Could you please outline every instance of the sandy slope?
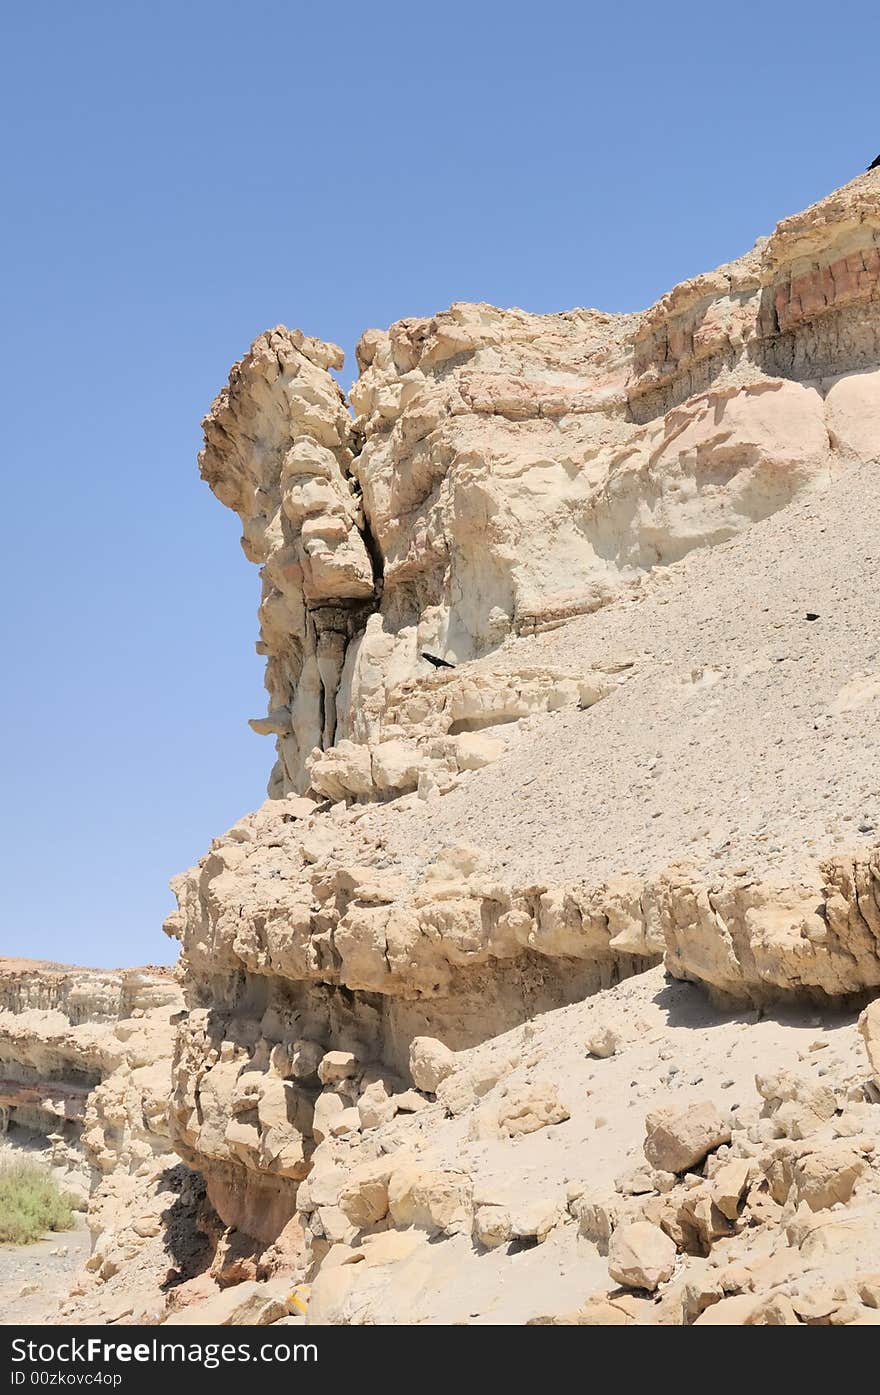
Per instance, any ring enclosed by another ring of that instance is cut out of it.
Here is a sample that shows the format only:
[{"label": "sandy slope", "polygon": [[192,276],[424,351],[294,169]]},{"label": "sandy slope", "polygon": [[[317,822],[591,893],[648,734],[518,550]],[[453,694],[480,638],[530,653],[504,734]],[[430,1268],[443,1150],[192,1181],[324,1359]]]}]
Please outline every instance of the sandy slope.
[{"label": "sandy slope", "polygon": [[538,662],[585,674],[597,662],[634,660],[615,694],[588,709],[538,717],[511,753],[427,808],[408,799],[405,818],[391,819],[383,808],[364,814],[362,827],[383,826],[390,854],[407,858],[443,842],[471,841],[491,854],[510,881],[600,878],[625,872],[650,873],[684,856],[710,875],[714,866],[744,864],[753,872],[789,868],[801,858],[868,841],[880,822],[880,780],[877,775],[880,633],[876,619],[880,552],[874,522],[880,502],[880,474],[872,465],[853,468],[823,494],[792,505],[733,541],[698,553],[645,579],[637,600],[621,601],[547,635],[508,644],[504,660]]}]

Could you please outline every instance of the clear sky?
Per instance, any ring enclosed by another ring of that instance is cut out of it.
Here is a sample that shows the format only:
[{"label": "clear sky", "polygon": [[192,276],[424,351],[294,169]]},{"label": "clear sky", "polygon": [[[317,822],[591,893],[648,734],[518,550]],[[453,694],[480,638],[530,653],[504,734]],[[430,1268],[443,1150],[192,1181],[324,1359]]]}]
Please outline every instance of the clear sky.
[{"label": "clear sky", "polygon": [[44,0],[2,6],[0,93],[3,123],[2,310],[3,469],[0,952],[110,965],[172,960],[160,923],[172,904],[166,881],[263,796],[273,748],[245,724],[265,710],[261,663],[254,653],[258,575],[238,550],[239,525],[198,480],[199,421],[234,361],[262,329],[281,322],[343,344],[354,376],[352,348],[361,330],[471,299],[547,312],[583,305],[623,311],[644,307],[679,280],[741,254],[776,222],[859,173],[880,151],[874,3],[605,3],[316,3],[210,0]]}]

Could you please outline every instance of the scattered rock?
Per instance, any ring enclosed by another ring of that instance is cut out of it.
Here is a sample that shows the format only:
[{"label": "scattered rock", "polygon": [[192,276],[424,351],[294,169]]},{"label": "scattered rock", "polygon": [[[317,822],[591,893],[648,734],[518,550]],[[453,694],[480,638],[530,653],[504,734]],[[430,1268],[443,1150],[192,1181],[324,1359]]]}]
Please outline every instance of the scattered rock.
[{"label": "scattered rock", "polygon": [[646,1121],[647,1135],[644,1146],[644,1153],[649,1163],[658,1170],[679,1174],[700,1164],[710,1152],[730,1141],[731,1132],[712,1103],[705,1102],[677,1112],[673,1109],[662,1109],[648,1115]]},{"label": "scattered rock", "polygon": [[449,1233],[470,1228],[472,1217],[472,1182],[465,1173],[426,1169],[415,1164],[404,1164],[393,1171],[388,1188],[389,1211],[396,1226],[414,1226],[427,1231]]},{"label": "scattered rock", "polygon": [[736,1219],[753,1171],[753,1164],[747,1159],[733,1159],[720,1167],[713,1175],[711,1186],[712,1201],[725,1218],[731,1221]]},{"label": "scattered rock", "polygon": [[540,1085],[525,1085],[511,1090],[499,1109],[497,1119],[498,1129],[501,1135],[512,1138],[535,1132],[540,1129],[563,1122],[570,1117],[568,1109],[559,1099],[555,1086],[549,1083]]},{"label": "scattered rock", "polygon": [[373,1163],[363,1164],[352,1172],[339,1194],[338,1204],[340,1209],[352,1224],[359,1228],[374,1224],[384,1219],[388,1212],[389,1202],[389,1180],[391,1173],[391,1164],[386,1160],[379,1160]]},{"label": "scattered rock", "polygon": [[357,1060],[351,1052],[341,1051],[329,1051],[322,1058],[317,1070],[318,1077],[322,1084],[330,1085],[348,1079],[357,1073]]},{"label": "scattered rock", "polygon": [[241,1325],[267,1326],[288,1314],[287,1290],[277,1284],[248,1281],[219,1292],[214,1296],[172,1314],[165,1319],[165,1325],[204,1325],[208,1326]]},{"label": "scattered rock", "polygon": [[608,1252],[608,1270],[612,1279],[626,1287],[653,1291],[672,1276],[676,1259],[676,1247],[672,1240],[657,1226],[645,1221],[637,1221],[619,1226],[612,1235]]}]

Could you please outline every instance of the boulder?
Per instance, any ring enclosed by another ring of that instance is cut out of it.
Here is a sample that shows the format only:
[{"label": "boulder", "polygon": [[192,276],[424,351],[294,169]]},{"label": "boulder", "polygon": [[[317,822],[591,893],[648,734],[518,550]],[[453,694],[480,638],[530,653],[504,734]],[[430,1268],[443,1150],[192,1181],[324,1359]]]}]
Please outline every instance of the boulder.
[{"label": "boulder", "polygon": [[699,1166],[710,1152],[730,1141],[731,1132],[711,1101],[690,1106],[682,1111],[662,1110],[648,1115],[646,1122],[647,1136],[644,1145],[645,1156],[654,1169],[678,1174]]},{"label": "boulder", "polygon": [[732,1159],[721,1166],[711,1179],[711,1195],[714,1204],[727,1219],[733,1222],[736,1218],[753,1170],[753,1164],[747,1159]]},{"label": "boulder", "polygon": [[653,1291],[672,1276],[676,1259],[675,1243],[658,1226],[646,1221],[636,1221],[618,1227],[612,1234],[608,1252],[608,1271],[611,1278],[625,1287]]},{"label": "boulder", "polygon": [[339,1208],[352,1224],[359,1228],[374,1224],[384,1219],[388,1212],[389,1200],[388,1184],[392,1166],[387,1159],[381,1159],[373,1163],[367,1163],[353,1170],[339,1194],[338,1201]]},{"label": "boulder", "polygon": [[361,1128],[366,1129],[374,1128],[390,1121],[398,1111],[397,1099],[393,1097],[384,1080],[378,1079],[371,1082],[363,1092],[358,1100],[357,1109]]},{"label": "boulder", "polygon": [[747,1320],[758,1305],[759,1299],[753,1294],[741,1294],[725,1298],[708,1306],[695,1320],[693,1325],[746,1325]]},{"label": "boulder", "polygon": [[865,1158],[844,1144],[832,1144],[827,1147],[808,1152],[794,1159],[792,1165],[792,1182],[796,1204],[805,1202],[813,1212],[850,1201],[856,1183],[868,1167]]},{"label": "boulder", "polygon": [[512,1088],[499,1108],[497,1119],[498,1131],[502,1136],[515,1137],[531,1133],[548,1126],[563,1122],[570,1117],[568,1109],[559,1099],[555,1084],[545,1083]]},{"label": "boulder", "polygon": [[414,1164],[405,1164],[396,1168],[390,1179],[388,1190],[389,1211],[395,1224],[400,1227],[412,1226],[432,1232],[453,1233],[470,1227],[472,1215],[472,1186],[470,1178],[464,1173],[430,1169]]},{"label": "boulder", "polygon": [[337,1121],[347,1108],[345,1100],[336,1092],[332,1090],[324,1090],[318,1097],[315,1103],[312,1125],[312,1130],[315,1140],[320,1143],[331,1134],[331,1127],[336,1119]]},{"label": "boulder", "polygon": [[362,1265],[346,1263],[327,1268],[323,1265],[311,1286],[307,1312],[307,1325],[337,1325],[347,1322],[346,1302],[357,1282]]},{"label": "boulder", "polygon": [[418,1089],[428,1093],[435,1093],[440,1083],[454,1071],[456,1062],[455,1054],[438,1039],[422,1036],[414,1038],[410,1046],[409,1064],[413,1083]]},{"label": "boulder", "polygon": [[488,1204],[478,1206],[474,1213],[473,1234],[478,1243],[489,1249],[493,1249],[510,1242],[513,1238],[513,1231],[509,1212],[505,1206]]},{"label": "boulder", "polygon": [[221,1291],[202,1302],[188,1306],[165,1319],[165,1325],[207,1325],[211,1326],[238,1325],[266,1326],[289,1314],[287,1288],[275,1283],[258,1282],[250,1280]]},{"label": "boulder", "polygon": [[755,1076],[756,1087],[765,1102],[762,1112],[762,1117],[771,1119],[778,1133],[792,1139],[804,1139],[819,1131],[837,1112],[837,1101],[832,1089],[821,1083],[784,1070],[772,1074]]},{"label": "boulder", "polygon": [[358,1064],[355,1056],[350,1052],[333,1050],[325,1053],[321,1060],[317,1070],[318,1077],[322,1084],[331,1085],[351,1077],[357,1073]]}]

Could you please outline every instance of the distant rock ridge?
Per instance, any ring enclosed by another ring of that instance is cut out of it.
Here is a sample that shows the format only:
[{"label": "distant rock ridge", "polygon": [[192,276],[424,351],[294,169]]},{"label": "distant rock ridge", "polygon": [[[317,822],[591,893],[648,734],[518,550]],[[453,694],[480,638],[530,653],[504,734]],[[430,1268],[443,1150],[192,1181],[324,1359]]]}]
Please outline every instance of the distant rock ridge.
[{"label": "distant rock ridge", "polygon": [[176,1208],[183,1228],[188,1196],[195,1206],[204,1188],[180,1163],[171,1146],[167,1116],[175,1017],[183,1006],[182,993],[172,971],[158,968],[97,970],[0,957],[0,1122],[7,1157],[25,1156],[44,1162],[63,1190],[78,1197],[92,1233],[92,1251],[70,1314],[101,1321],[119,1304],[118,1290],[124,1288],[127,1302],[155,1303],[171,1262],[165,1248],[168,1213]]}]

